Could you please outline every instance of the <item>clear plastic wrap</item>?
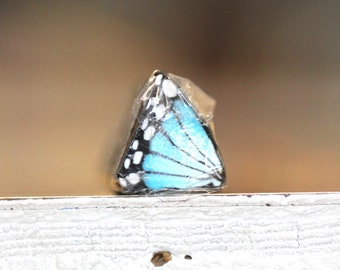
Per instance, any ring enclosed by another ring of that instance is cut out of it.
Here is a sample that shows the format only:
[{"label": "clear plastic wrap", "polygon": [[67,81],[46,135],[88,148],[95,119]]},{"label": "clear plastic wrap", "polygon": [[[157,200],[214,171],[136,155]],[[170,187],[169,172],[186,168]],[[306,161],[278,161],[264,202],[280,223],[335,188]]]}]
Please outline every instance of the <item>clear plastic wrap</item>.
[{"label": "clear plastic wrap", "polygon": [[115,173],[115,181],[121,193],[126,194],[145,194],[167,192],[206,192],[220,190],[225,184],[225,170],[222,159],[217,147],[211,127],[215,100],[210,97],[189,80],[172,74],[167,74],[156,70],[142,88],[133,108],[134,120],[128,140]]}]

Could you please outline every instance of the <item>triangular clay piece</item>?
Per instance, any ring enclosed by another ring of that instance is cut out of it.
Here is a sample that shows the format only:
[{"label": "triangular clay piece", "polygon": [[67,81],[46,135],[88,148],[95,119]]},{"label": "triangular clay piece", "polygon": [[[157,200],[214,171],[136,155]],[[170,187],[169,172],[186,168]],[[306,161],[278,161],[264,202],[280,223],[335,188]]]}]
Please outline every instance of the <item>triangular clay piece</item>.
[{"label": "triangular clay piece", "polygon": [[178,192],[215,191],[221,189],[225,183],[225,169],[210,127],[208,121],[209,115],[199,112],[197,108],[199,104],[192,105],[192,96],[198,93],[192,93],[193,89],[184,89],[193,84],[189,80],[170,74],[166,74],[156,70],[145,84],[137,101],[139,109],[126,146],[115,174],[121,192],[127,194],[145,194],[163,192]]}]

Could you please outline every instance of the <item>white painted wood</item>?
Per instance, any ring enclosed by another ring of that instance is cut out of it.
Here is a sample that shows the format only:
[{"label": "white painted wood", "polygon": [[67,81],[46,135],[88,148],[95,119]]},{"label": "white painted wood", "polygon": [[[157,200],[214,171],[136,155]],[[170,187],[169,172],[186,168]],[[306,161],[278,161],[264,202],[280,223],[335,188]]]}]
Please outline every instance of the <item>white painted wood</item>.
[{"label": "white painted wood", "polygon": [[[150,261],[154,252],[165,250],[172,253],[172,260],[158,269],[310,269],[340,269],[340,193],[327,193],[323,194],[294,194],[220,195],[199,195],[164,197],[137,197],[131,196],[56,198],[6,199],[0,200],[0,269],[121,269],[156,269]],[[192,260],[183,259],[186,254],[192,256]]]}]

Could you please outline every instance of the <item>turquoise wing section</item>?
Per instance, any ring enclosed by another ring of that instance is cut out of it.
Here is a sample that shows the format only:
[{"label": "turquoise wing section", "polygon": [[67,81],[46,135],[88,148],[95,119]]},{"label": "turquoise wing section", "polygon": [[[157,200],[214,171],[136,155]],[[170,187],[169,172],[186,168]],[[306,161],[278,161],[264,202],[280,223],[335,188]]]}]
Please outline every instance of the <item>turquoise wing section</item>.
[{"label": "turquoise wing section", "polygon": [[150,142],[150,153],[146,155],[143,162],[144,177],[144,182],[148,188],[155,190],[170,188],[186,189],[204,187],[210,183],[214,186],[219,186],[222,182],[215,178],[215,173],[223,167],[215,148],[201,122],[198,116],[188,104],[183,99],[178,99],[173,102],[171,111],[163,118],[160,129],[154,136]]}]

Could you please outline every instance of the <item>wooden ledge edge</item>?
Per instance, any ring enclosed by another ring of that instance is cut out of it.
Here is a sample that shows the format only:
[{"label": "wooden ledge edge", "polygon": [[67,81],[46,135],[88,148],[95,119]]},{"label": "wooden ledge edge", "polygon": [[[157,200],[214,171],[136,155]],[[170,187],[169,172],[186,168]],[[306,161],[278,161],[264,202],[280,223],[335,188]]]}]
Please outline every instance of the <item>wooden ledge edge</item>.
[{"label": "wooden ledge edge", "polygon": [[309,193],[248,193],[240,194],[236,193],[230,194],[193,194],[174,196],[129,196],[125,195],[105,196],[75,196],[67,197],[63,196],[47,197],[22,197],[0,198],[0,210],[29,209],[56,209],[67,206],[74,208],[137,208],[182,207],[213,207],[248,206],[285,206],[340,205],[340,192],[323,192],[317,193],[311,192]]}]

